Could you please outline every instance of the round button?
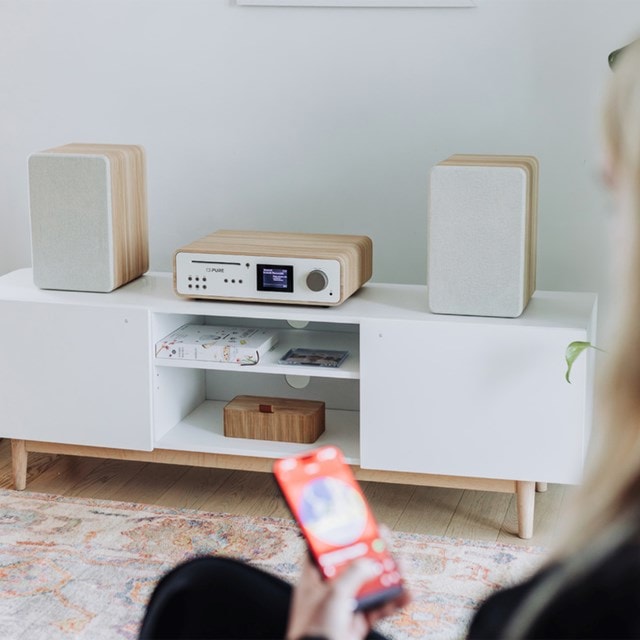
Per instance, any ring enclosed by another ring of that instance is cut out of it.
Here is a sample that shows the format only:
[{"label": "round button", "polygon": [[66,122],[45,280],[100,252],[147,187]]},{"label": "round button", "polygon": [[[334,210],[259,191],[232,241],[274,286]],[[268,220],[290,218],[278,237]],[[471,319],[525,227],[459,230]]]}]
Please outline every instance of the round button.
[{"label": "round button", "polygon": [[326,275],[323,271],[319,270],[313,270],[307,275],[306,282],[308,288],[312,291],[318,292],[323,290],[327,287],[328,283],[328,279]]}]

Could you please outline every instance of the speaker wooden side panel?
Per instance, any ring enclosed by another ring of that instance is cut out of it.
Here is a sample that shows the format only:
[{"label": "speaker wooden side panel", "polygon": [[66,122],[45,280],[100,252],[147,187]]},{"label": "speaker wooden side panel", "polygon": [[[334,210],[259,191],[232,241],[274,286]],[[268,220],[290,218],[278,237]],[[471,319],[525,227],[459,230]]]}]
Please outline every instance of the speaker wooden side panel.
[{"label": "speaker wooden side panel", "polygon": [[539,164],[537,158],[533,157],[529,157],[530,165],[530,205],[528,240],[528,273],[529,275],[527,293],[527,299],[530,299],[536,289],[537,261],[538,210],[539,188]]},{"label": "speaker wooden side panel", "polygon": [[116,286],[120,286],[145,273],[148,269],[149,260],[148,247],[148,230],[145,164],[143,148],[131,145],[122,150],[109,153],[113,165],[118,164],[119,171],[112,171],[112,193],[118,204],[114,208],[114,278]]}]

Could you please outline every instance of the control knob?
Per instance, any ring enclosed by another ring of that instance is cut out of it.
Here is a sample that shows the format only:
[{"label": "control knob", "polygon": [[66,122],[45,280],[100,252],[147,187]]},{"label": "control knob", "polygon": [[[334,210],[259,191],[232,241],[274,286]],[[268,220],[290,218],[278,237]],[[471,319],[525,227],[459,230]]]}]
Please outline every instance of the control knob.
[{"label": "control knob", "polygon": [[327,287],[328,283],[328,278],[325,273],[321,270],[316,269],[312,271],[307,275],[306,282],[307,285],[310,290],[315,292],[319,292],[323,290]]}]

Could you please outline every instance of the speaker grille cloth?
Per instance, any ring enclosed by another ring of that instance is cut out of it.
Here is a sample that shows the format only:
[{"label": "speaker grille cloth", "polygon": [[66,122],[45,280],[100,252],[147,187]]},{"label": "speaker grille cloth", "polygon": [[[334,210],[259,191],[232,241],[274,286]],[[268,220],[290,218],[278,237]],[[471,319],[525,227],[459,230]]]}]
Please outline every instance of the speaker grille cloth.
[{"label": "speaker grille cloth", "polygon": [[525,244],[527,204],[527,174],[521,167],[451,166],[437,166],[432,169],[429,217],[428,286],[429,306],[433,312],[442,313],[514,317],[521,313],[525,294]]},{"label": "speaker grille cloth", "polygon": [[102,156],[41,154],[30,156],[29,163],[30,198],[34,282],[42,288],[94,291],[110,291],[113,287],[113,265],[111,207],[111,184],[108,158]]}]

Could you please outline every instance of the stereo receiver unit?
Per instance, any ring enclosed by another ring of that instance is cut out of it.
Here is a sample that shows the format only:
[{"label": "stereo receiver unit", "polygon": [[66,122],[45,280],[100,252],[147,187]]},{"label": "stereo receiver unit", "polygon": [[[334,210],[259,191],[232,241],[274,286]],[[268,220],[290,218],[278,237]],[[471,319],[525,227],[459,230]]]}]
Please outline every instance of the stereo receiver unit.
[{"label": "stereo receiver unit", "polygon": [[179,296],[194,298],[331,306],[339,305],[370,279],[372,272],[372,241],[368,236],[240,231],[219,230],[177,250],[174,256],[174,289]]}]

